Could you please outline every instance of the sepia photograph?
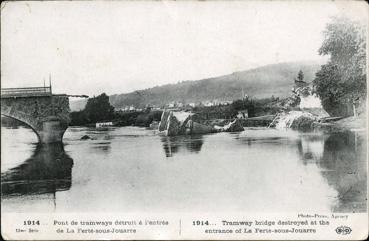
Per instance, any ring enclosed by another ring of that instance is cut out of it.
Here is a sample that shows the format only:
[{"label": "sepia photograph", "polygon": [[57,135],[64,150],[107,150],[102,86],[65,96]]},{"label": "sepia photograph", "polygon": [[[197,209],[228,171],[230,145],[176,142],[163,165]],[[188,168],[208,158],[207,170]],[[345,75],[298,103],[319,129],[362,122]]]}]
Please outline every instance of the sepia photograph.
[{"label": "sepia photograph", "polygon": [[[368,4],[364,1],[280,1],[6,1],[1,3],[1,224],[3,239],[11,240],[20,238],[45,239],[278,239],[319,239],[323,237],[356,239],[368,234],[367,199],[367,56]],[[97,227],[86,232],[81,227]],[[98,229],[101,222],[108,230]]]}]

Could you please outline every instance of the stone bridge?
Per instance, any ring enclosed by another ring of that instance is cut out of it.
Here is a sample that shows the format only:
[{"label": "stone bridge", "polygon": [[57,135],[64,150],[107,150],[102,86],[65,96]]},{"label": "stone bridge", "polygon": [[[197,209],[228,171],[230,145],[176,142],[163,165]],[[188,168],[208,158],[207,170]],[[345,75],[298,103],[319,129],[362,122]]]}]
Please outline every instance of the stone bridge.
[{"label": "stone bridge", "polygon": [[36,134],[40,143],[46,143],[61,142],[70,120],[69,115],[70,110],[69,105],[69,100],[68,95],[63,94],[61,95],[55,95],[51,93],[51,87],[37,87],[33,88],[23,88],[1,89],[1,115],[6,116],[21,121],[31,128]]}]

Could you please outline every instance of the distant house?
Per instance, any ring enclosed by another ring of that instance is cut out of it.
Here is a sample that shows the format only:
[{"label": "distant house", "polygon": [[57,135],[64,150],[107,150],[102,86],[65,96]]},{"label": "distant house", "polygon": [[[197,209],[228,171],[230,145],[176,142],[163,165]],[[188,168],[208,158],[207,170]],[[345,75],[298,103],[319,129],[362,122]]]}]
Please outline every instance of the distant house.
[{"label": "distant house", "polygon": [[188,105],[192,107],[195,107],[197,105],[194,103],[189,103]]},{"label": "distant house", "polygon": [[175,103],[173,102],[172,102],[168,104],[169,109],[170,108],[174,108],[175,107]]},{"label": "distant house", "polygon": [[229,105],[233,102],[231,101],[222,101],[221,100],[220,105]]},{"label": "distant house", "polygon": [[98,122],[100,123],[96,123],[96,128],[102,128],[110,126],[113,126],[113,123],[111,122]]},{"label": "distant house", "polygon": [[204,106],[208,107],[215,106],[215,103],[214,102],[206,101],[204,104]]}]

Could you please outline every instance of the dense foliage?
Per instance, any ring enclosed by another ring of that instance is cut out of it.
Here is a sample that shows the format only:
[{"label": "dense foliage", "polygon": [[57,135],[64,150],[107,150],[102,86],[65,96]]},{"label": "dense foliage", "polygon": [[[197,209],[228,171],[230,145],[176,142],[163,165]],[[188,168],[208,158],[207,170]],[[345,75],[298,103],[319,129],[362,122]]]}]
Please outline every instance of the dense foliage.
[{"label": "dense foliage", "polygon": [[114,116],[114,107],[110,105],[109,100],[109,96],[108,96],[104,93],[100,95],[99,96],[88,99],[88,101],[86,105],[84,110],[90,122],[95,122],[106,121],[111,120]]},{"label": "dense foliage", "polygon": [[213,119],[232,119],[236,117],[238,113],[247,110],[249,118],[259,116],[276,114],[280,111],[280,107],[275,104],[280,100],[272,95],[272,97],[260,99],[241,99],[235,100],[229,105],[223,106],[199,107],[195,107],[192,111],[196,113],[196,117],[204,120]]},{"label": "dense foliage", "polygon": [[90,122],[89,121],[86,114],[82,109],[81,111],[79,111],[71,112],[70,115],[71,122],[70,123],[71,126],[81,126],[86,124]]},{"label": "dense foliage", "polygon": [[253,101],[246,99],[241,99],[233,101],[231,105],[232,105],[233,109],[237,110],[235,111],[248,110],[248,117],[254,117],[255,115],[255,107]]},{"label": "dense foliage", "polygon": [[115,118],[116,123],[114,123],[118,126],[130,126],[135,125],[137,118],[142,112],[134,111],[132,112],[120,112],[116,113],[116,120]]},{"label": "dense foliage", "polygon": [[366,42],[365,29],[362,24],[355,22],[343,17],[334,18],[332,22],[328,24],[324,33],[325,38],[318,54],[325,55],[329,55],[330,59],[328,63],[322,66],[320,70],[316,73],[316,78],[313,80],[315,91],[321,99],[324,109],[331,115],[335,116],[352,114],[353,104],[363,103],[366,98]]},{"label": "dense foliage", "polygon": [[103,94],[93,98],[89,99],[84,110],[72,112],[70,115],[71,121],[70,125],[75,126],[79,126],[83,125],[94,124],[97,122],[109,121],[113,121],[116,126],[132,126],[130,125],[138,126],[147,127],[154,121],[160,121],[162,113],[162,111],[151,111],[149,108],[143,111],[121,112],[114,112],[114,108],[110,105],[108,97],[104,92]]},{"label": "dense foliage", "polygon": [[161,119],[162,111],[147,111],[138,115],[135,121],[135,125],[138,126],[147,127],[154,121],[160,121]]},{"label": "dense foliage", "polygon": [[114,117],[114,107],[110,105],[109,100],[109,96],[108,96],[104,93],[100,95],[99,96],[88,99],[88,101],[83,111],[73,112],[70,114],[71,120],[71,125],[83,125],[89,123],[94,123],[104,121],[111,121]]}]

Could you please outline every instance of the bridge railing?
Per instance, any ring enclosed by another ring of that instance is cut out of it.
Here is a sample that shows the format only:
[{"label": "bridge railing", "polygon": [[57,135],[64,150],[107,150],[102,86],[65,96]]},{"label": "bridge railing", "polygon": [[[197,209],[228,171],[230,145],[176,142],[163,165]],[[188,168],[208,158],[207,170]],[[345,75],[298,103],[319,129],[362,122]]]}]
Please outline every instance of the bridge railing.
[{"label": "bridge railing", "polygon": [[1,88],[1,97],[13,97],[32,96],[51,96],[52,94],[52,92],[51,87],[28,87],[26,88]]}]

